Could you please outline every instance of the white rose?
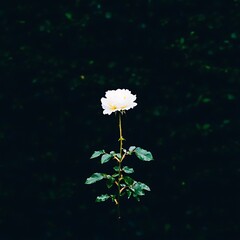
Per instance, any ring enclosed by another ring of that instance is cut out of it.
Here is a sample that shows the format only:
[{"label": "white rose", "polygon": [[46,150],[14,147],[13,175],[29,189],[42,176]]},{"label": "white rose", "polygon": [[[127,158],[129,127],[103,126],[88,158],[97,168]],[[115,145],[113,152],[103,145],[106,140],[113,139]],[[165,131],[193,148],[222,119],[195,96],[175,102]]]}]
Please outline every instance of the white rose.
[{"label": "white rose", "polygon": [[136,99],[136,95],[131,94],[131,93],[132,92],[127,89],[118,89],[116,90],[110,90],[105,93],[105,98],[101,98],[102,108],[104,109],[103,114],[108,114],[109,116],[112,112],[129,110],[137,105],[138,104],[134,102]]}]

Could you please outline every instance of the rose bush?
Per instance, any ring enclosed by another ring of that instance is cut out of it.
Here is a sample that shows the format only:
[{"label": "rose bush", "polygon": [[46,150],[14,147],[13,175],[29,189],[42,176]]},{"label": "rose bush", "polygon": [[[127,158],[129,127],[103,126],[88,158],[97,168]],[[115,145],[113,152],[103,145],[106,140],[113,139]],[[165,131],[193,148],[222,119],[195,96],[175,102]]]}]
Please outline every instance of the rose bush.
[{"label": "rose bush", "polygon": [[139,159],[143,161],[152,161],[153,159],[152,153],[148,151],[139,147],[130,146],[128,150],[123,147],[123,143],[124,139],[122,133],[122,120],[121,122],[122,115],[125,111],[135,107],[138,104],[134,101],[136,100],[136,95],[133,95],[130,90],[124,89],[119,89],[115,90],[110,90],[105,93],[105,98],[101,98],[101,101],[103,109],[103,114],[107,114],[109,115],[113,112],[119,112],[118,117],[119,115],[119,144],[120,142],[119,152],[112,151],[108,153],[103,150],[94,151],[94,152],[90,158],[92,159],[100,157],[101,164],[105,164],[111,160],[115,160],[116,164],[113,169],[114,170],[112,174],[95,172],[91,176],[86,179],[85,184],[92,184],[105,179],[107,188],[109,189],[115,186],[116,191],[98,196],[96,199],[96,202],[103,202],[110,199],[117,205],[118,213],[118,218],[121,219],[120,208],[120,197],[124,196],[124,194],[128,198],[133,197],[139,201],[141,196],[145,196],[145,191],[150,191],[150,187],[146,184],[142,182],[134,180],[134,179],[128,175],[134,173],[134,169],[125,165],[123,167],[123,161],[127,155],[128,156],[134,155]]}]

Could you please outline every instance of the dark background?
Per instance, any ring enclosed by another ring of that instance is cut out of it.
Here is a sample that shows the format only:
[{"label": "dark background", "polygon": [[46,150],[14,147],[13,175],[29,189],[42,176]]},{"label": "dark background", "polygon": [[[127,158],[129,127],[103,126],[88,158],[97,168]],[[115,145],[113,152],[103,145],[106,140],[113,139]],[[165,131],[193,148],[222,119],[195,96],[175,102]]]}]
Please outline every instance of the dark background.
[{"label": "dark background", "polygon": [[[240,143],[239,99],[240,81],[240,44],[240,0],[211,0],[207,1],[175,0],[148,0],[127,1],[74,0],[44,1],[2,1],[0,11],[0,149],[0,240],[45,240],[116,239],[120,231],[122,239],[185,240],[236,240],[240,234],[239,207]],[[122,227],[118,230],[114,205],[110,201],[102,204],[94,203],[96,196],[107,191],[101,182],[91,186],[84,185],[85,179],[95,172],[103,171],[109,167],[89,158],[94,150],[104,149],[108,151],[118,149],[118,137],[117,118],[113,115],[103,115],[100,100],[108,89],[127,88],[137,95],[138,106],[126,114],[123,119],[123,132],[126,139],[124,147],[139,146],[152,152],[156,161],[147,163],[133,159],[127,164],[136,170],[135,178],[148,184],[152,190],[139,202],[129,200],[122,203]]]}]

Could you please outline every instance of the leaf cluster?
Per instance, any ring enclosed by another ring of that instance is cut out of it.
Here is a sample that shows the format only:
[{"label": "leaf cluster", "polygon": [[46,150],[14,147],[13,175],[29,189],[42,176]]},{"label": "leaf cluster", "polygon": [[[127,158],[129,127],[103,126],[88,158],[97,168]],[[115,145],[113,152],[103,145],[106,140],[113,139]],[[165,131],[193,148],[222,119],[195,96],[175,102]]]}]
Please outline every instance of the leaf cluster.
[{"label": "leaf cluster", "polygon": [[102,202],[110,199],[118,205],[118,197],[126,195],[128,199],[133,196],[136,200],[140,201],[140,197],[145,195],[145,191],[150,191],[150,187],[146,184],[142,182],[134,180],[134,179],[128,175],[134,173],[134,169],[128,166],[122,166],[122,162],[126,156],[134,154],[139,159],[143,161],[152,161],[153,159],[152,153],[148,151],[139,147],[132,146],[127,150],[123,148],[123,154],[117,153],[113,151],[107,153],[103,150],[94,151],[90,159],[92,159],[100,157],[101,164],[106,163],[111,160],[116,160],[117,165],[113,167],[114,172],[112,174],[102,173],[97,172],[92,174],[89,178],[86,179],[85,184],[92,184],[102,180],[106,180],[106,185],[108,189],[112,188],[114,185],[118,190],[118,194],[102,194],[96,198],[96,202]]}]

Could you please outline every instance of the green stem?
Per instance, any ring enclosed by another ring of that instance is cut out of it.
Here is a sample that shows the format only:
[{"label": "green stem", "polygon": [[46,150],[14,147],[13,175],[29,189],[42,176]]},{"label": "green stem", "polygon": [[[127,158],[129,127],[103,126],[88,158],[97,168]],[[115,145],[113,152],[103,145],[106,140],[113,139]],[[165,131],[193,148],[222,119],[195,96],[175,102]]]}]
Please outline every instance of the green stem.
[{"label": "green stem", "polygon": [[121,219],[120,204],[120,197],[121,193],[120,191],[121,189],[120,182],[122,179],[122,172],[121,165],[123,158],[123,141],[124,139],[122,135],[122,127],[121,116],[121,112],[119,112],[119,132],[120,138],[119,136],[120,148],[120,159],[118,163],[119,164],[118,167],[118,192],[117,201],[118,213],[118,217],[119,221]]},{"label": "green stem", "polygon": [[122,155],[123,145],[123,141],[124,139],[122,135],[122,129],[121,116],[121,112],[119,112],[119,132],[120,138],[119,136],[120,146],[120,152],[121,158],[122,160]]}]

